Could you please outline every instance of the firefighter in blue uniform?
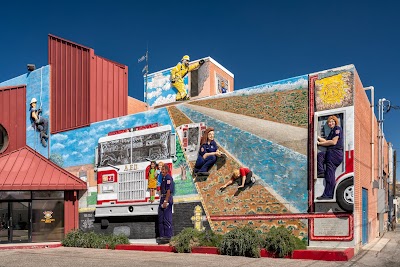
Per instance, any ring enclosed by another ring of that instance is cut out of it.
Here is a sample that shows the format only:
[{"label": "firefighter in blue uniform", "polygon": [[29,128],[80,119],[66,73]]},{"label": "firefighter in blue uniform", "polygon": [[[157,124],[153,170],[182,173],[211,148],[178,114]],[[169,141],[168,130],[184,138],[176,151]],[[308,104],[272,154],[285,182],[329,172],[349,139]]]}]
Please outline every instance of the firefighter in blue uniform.
[{"label": "firefighter in blue uniform", "polygon": [[319,136],[318,137],[317,145],[324,146],[328,150],[317,153],[317,177],[319,178],[324,177],[326,184],[325,189],[323,195],[317,198],[318,200],[331,199],[333,198],[336,181],[335,173],[336,169],[343,161],[343,146],[342,129],[339,125],[339,121],[337,117],[332,115],[328,117],[327,122],[328,125],[331,130],[327,138],[325,139]]},{"label": "firefighter in blue uniform", "polygon": [[165,164],[161,170],[162,177],[161,188],[160,187],[161,194],[160,203],[158,209],[158,215],[159,235],[158,244],[164,244],[169,242],[171,237],[173,236],[172,217],[173,196],[174,190],[174,184],[172,176],[169,173],[169,167]]},{"label": "firefighter in blue uniform", "polygon": [[200,175],[205,175],[205,176],[209,175],[208,170],[216,163],[217,159],[221,154],[215,141],[214,140],[214,128],[208,127],[204,133],[201,139],[200,149],[198,155],[198,157],[195,164],[194,173]]}]

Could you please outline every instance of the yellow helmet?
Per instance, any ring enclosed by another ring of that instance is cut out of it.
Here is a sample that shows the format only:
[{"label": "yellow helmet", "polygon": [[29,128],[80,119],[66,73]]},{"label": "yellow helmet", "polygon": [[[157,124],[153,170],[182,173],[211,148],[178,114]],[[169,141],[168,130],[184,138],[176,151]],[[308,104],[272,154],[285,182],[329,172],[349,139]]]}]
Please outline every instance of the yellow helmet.
[{"label": "yellow helmet", "polygon": [[190,61],[190,57],[188,55],[184,55],[186,56],[183,56],[181,61],[185,60]]}]

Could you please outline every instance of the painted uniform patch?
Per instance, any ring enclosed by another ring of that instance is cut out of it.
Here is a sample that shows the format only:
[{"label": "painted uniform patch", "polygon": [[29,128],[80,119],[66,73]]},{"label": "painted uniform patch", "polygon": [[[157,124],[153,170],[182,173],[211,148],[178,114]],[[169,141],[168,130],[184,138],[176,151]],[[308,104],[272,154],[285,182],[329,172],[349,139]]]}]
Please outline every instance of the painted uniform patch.
[{"label": "painted uniform patch", "polygon": [[172,182],[169,180],[167,180],[167,184],[170,184]]},{"label": "painted uniform patch", "polygon": [[336,130],[335,133],[335,134],[339,134],[340,132],[340,130]]}]

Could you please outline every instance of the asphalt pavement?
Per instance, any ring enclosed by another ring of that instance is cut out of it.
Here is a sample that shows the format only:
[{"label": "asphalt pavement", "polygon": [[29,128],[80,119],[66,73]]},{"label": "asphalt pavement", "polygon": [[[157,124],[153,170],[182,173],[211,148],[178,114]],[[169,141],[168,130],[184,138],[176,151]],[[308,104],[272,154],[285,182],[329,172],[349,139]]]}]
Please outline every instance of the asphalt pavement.
[{"label": "asphalt pavement", "polygon": [[42,266],[57,267],[84,266],[84,267],[105,266],[111,267],[116,266],[120,267],[135,266],[161,266],[165,267],[176,266],[197,266],[218,267],[227,266],[231,267],[240,266],[252,267],[253,266],[293,266],[297,267],[310,266],[320,266],[327,267],[334,266],[387,267],[395,267],[400,266],[400,224],[395,231],[386,232],[382,238],[378,238],[373,241],[348,262],[338,262],[265,258],[254,258],[238,257],[219,255],[161,252],[149,252],[125,250],[112,250],[58,247],[54,248],[26,249],[14,249],[0,250],[0,267]]}]

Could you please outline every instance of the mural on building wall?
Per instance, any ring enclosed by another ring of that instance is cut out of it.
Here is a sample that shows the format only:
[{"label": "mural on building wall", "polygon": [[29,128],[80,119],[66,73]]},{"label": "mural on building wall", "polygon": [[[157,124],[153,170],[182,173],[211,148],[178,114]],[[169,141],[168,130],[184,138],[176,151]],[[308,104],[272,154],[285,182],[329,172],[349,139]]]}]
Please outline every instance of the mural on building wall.
[{"label": "mural on building wall", "polygon": [[316,104],[316,110],[318,111],[337,108],[349,106],[353,106],[353,72],[345,71],[331,76],[316,80],[315,82]]},{"label": "mural on building wall", "polygon": [[337,70],[333,70],[317,74],[314,82],[315,98],[315,107],[317,112],[315,114],[316,125],[315,134],[316,132],[315,141],[317,150],[315,162],[316,162],[314,195],[317,206],[317,211],[326,211],[330,210],[352,212],[354,203],[354,108],[353,103],[354,95],[353,90],[354,84],[354,68],[345,67]]},{"label": "mural on building wall", "polygon": [[[255,88],[245,89],[205,99],[168,107],[174,126],[181,129],[194,124],[204,123],[207,127],[213,127],[216,143],[220,152],[225,155],[224,160],[218,159],[209,171],[209,175],[200,179],[194,179],[196,188],[203,201],[205,213],[209,216],[294,213],[307,212],[307,148],[308,76],[301,76],[271,84],[266,84]],[[307,224],[299,220],[281,220],[261,221],[253,220],[239,221],[211,221],[210,225],[213,230],[219,232],[225,232],[238,225],[251,225],[263,232],[274,226],[283,225],[293,230],[298,236],[307,238]],[[246,167],[252,171],[255,182],[240,188],[237,182],[220,190],[232,177],[232,173],[241,167]],[[190,167],[194,169],[196,158],[191,155],[189,142],[187,148]]]},{"label": "mural on building wall", "polygon": [[[181,62],[178,63],[175,67],[167,69],[166,70],[154,73],[148,75],[147,79],[147,102],[150,107],[154,107],[179,101],[184,97],[195,97],[202,91],[205,80],[209,78],[208,67],[209,62],[205,62],[200,68],[199,61],[190,64],[190,72],[185,69],[180,70]],[[189,75],[191,75],[192,83],[196,84],[195,88],[189,85]],[[182,91],[183,97],[178,93],[178,88]],[[146,91],[146,81],[144,81],[145,89]],[[196,73],[195,78],[193,74],[194,70]],[[179,71],[179,75],[175,74]]]},{"label": "mural on building wall", "polygon": [[[201,100],[189,102],[96,123],[88,127],[57,134],[52,137],[51,155],[62,155],[63,164],[66,169],[78,173],[82,167],[92,164],[96,166],[97,172],[88,183],[92,188],[87,194],[87,208],[108,202],[120,203],[136,197],[149,203],[150,195],[145,182],[130,195],[129,190],[124,193],[116,185],[132,179],[146,179],[144,174],[151,160],[160,161],[173,166],[172,174],[175,182],[175,199],[177,203],[203,200],[205,213],[209,216],[228,215],[272,214],[307,212],[307,146],[308,76],[301,76],[281,81],[241,90]],[[197,156],[190,147],[199,148],[200,138],[206,127],[214,127],[214,138],[220,152],[224,157],[220,157],[209,170],[209,175],[200,180],[192,175]],[[224,232],[237,225],[252,224],[261,231],[267,231],[271,226],[284,225],[296,231],[296,235],[307,237],[307,224],[300,220],[276,220],[267,222],[263,221],[209,222],[213,231]],[[233,171],[240,167],[246,167],[251,170],[256,181],[252,186],[239,189],[237,184],[233,184],[224,190],[219,190],[232,176]],[[185,140],[185,130],[191,128],[187,133],[187,144]],[[97,202],[92,201],[95,189]],[[99,151],[95,160],[95,148]],[[86,172],[91,173],[90,169],[86,167]]]},{"label": "mural on building wall", "polygon": [[[50,111],[49,106],[50,82],[49,84],[50,76],[50,66],[48,65],[22,75],[4,82],[0,83],[0,86],[8,86],[26,84],[26,108],[27,112],[31,111],[31,103],[34,98],[36,101],[36,108],[41,110],[39,119],[37,126],[31,119],[31,112],[26,115],[26,144],[47,158],[49,157],[48,148],[47,146],[49,130],[51,126],[48,121]],[[47,135],[45,132],[47,127]]]},{"label": "mural on building wall", "polygon": [[36,132],[39,132],[40,142],[43,147],[47,147],[47,142],[49,137],[48,126],[49,123],[47,118],[42,115],[43,111],[42,108],[37,105],[37,100],[36,98],[32,98],[30,102],[29,115],[31,123],[32,129],[33,127]]}]

